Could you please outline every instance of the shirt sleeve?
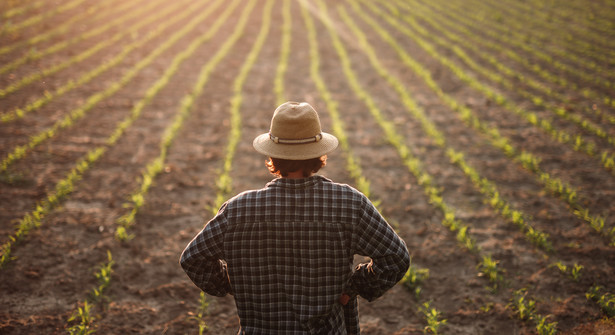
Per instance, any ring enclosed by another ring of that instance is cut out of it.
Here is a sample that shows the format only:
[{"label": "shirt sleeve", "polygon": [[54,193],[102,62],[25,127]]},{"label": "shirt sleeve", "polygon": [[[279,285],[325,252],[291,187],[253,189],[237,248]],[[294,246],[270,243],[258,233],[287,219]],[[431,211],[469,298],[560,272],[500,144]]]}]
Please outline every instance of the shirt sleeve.
[{"label": "shirt sleeve", "polygon": [[221,297],[231,292],[231,287],[226,264],[223,260],[223,238],[226,227],[226,204],[224,204],[213,219],[209,221],[202,231],[197,234],[184,250],[180,258],[180,265],[195,285],[208,294]]},{"label": "shirt sleeve", "polygon": [[405,275],[410,263],[409,254],[405,243],[396,233],[367,198],[363,196],[362,211],[358,224],[354,226],[352,237],[356,253],[372,258],[370,262],[357,265],[348,285],[350,291],[357,294],[370,301],[382,296],[386,291],[394,286]]}]

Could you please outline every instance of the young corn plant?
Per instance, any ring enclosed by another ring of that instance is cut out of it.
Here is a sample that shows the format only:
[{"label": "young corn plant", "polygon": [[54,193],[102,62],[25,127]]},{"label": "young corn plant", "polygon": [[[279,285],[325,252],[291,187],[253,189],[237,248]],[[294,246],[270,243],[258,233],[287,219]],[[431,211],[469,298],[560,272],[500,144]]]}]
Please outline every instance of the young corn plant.
[{"label": "young corn plant", "polygon": [[486,288],[492,292],[496,292],[501,286],[504,282],[504,278],[502,274],[502,270],[499,269],[498,266],[499,261],[492,259],[490,255],[483,255],[482,260],[478,265],[479,272],[479,276],[487,278],[491,284],[491,285]]},{"label": "young corn plant", "polygon": [[95,319],[92,315],[91,309],[96,303],[100,303],[108,300],[108,297],[104,296],[105,289],[109,286],[114,263],[111,252],[108,249],[107,254],[107,262],[100,265],[98,271],[94,273],[98,283],[96,287],[92,289],[91,297],[94,303],[91,303],[87,298],[83,303],[83,307],[80,306],[75,310],[67,321],[69,323],[76,321],[79,323],[74,324],[67,328],[68,333],[71,335],[87,335],[95,332],[94,323]]},{"label": "young corn plant", "polygon": [[93,324],[94,320],[90,314],[90,310],[92,306],[87,300],[83,303],[83,307],[78,307],[77,311],[74,312],[68,320],[68,322],[72,322],[76,320],[80,323],[70,326],[67,330],[70,335],[88,335],[94,333],[95,331]]},{"label": "young corn plant", "polygon": [[536,301],[527,297],[527,289],[519,289],[513,293],[513,297],[510,306],[520,320],[527,321],[533,321],[536,326],[536,330],[539,335],[553,335],[557,333],[557,322],[549,322],[546,320],[550,317],[541,315],[536,312]]},{"label": "young corn plant", "polygon": [[108,297],[103,294],[104,290],[109,286],[111,279],[111,275],[113,271],[113,266],[115,263],[113,259],[110,251],[107,251],[108,260],[107,263],[102,263],[99,268],[98,272],[95,273],[95,277],[97,278],[98,282],[98,286],[93,289],[91,295],[93,302],[96,303],[107,301]]},{"label": "young corn plant", "polygon": [[581,276],[581,272],[584,267],[581,265],[575,263],[571,268],[570,273],[570,277],[576,282],[578,282],[580,280]]},{"label": "young corn plant", "polygon": [[615,317],[615,294],[610,293],[608,292],[602,293],[604,288],[601,286],[595,285],[590,288],[586,294],[586,298],[595,302],[599,305],[602,310],[607,316],[611,318]]},{"label": "young corn plant", "polygon": [[418,309],[423,313],[425,317],[427,322],[427,326],[425,326],[424,331],[425,334],[433,334],[435,335],[442,334],[439,329],[443,327],[448,323],[447,319],[441,319],[441,312],[432,307],[430,302],[425,302]]},{"label": "young corn plant", "polygon": [[527,289],[521,289],[513,292],[512,305],[513,311],[516,313],[519,319],[525,321],[530,319],[534,315],[536,307],[535,306],[535,301],[531,299],[527,299]]},{"label": "young corn plant", "polygon": [[193,320],[197,322],[199,330],[199,335],[202,335],[208,328],[208,327],[204,319],[208,312],[209,303],[206,299],[205,293],[201,291],[200,295],[199,306],[196,313],[195,312],[193,316],[189,317],[189,320]]},{"label": "young corn plant", "polygon": [[429,278],[429,269],[420,268],[411,263],[408,270],[404,276],[401,280],[402,285],[412,292],[417,299],[418,299],[422,290],[421,286],[423,282]]}]

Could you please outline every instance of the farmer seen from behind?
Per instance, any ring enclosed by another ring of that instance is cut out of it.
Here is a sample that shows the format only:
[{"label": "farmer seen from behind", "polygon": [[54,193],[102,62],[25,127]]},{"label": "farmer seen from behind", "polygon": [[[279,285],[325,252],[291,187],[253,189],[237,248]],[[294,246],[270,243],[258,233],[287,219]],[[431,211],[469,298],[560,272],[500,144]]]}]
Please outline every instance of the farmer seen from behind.
[{"label": "farmer seen from behind", "polygon": [[[409,266],[409,254],[404,242],[389,225],[366,196],[350,186],[336,183],[315,173],[326,164],[326,158],[338,145],[337,137],[322,131],[318,114],[308,103],[285,102],[274,111],[269,132],[258,136],[253,143],[255,150],[269,158],[265,167],[277,177],[261,189],[243,192],[224,203],[216,214],[186,247],[181,256],[180,264],[192,281],[203,291],[214,296],[234,295],[240,323],[239,334],[360,334],[357,295],[371,301],[381,296],[401,279]],[[371,257],[370,262],[353,266],[354,254]]]}]

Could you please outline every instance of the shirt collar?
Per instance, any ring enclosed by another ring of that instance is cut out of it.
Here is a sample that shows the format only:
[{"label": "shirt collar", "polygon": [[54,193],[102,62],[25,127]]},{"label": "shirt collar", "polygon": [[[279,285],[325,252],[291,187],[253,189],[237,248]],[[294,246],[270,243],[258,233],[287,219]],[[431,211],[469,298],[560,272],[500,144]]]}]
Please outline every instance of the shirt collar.
[{"label": "shirt collar", "polygon": [[310,188],[322,182],[330,182],[330,180],[326,178],[319,175],[313,175],[306,178],[295,179],[287,178],[278,178],[274,179],[265,186],[267,187],[278,187],[296,189]]}]

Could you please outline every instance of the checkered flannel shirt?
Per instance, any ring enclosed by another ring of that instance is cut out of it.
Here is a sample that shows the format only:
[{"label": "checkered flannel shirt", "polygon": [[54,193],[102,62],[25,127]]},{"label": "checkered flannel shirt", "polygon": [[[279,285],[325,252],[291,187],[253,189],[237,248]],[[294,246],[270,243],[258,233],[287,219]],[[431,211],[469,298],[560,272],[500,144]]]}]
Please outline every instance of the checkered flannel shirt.
[{"label": "checkered flannel shirt", "polygon": [[[409,266],[408,248],[364,195],[349,186],[335,183],[323,177],[316,175],[305,179],[276,178],[262,189],[242,193],[226,202],[217,214],[187,246],[180,259],[181,266],[193,282],[206,293],[216,296],[234,295],[240,321],[240,334],[359,334],[359,325],[356,294],[370,301],[378,298],[401,279]],[[353,267],[353,254],[371,257],[370,262]],[[338,299],[343,292],[352,296],[348,304],[342,305]]]}]

